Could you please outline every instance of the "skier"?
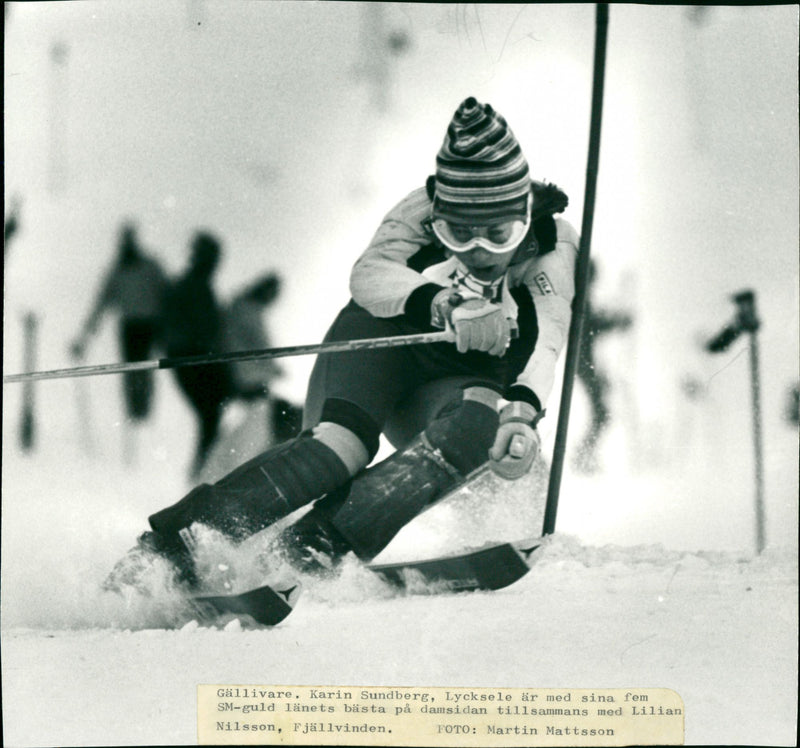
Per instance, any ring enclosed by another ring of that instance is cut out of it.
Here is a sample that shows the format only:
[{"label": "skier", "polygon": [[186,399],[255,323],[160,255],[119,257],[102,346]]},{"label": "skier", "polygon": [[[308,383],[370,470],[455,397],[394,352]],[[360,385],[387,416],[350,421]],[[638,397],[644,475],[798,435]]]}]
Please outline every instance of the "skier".
[{"label": "skier", "polygon": [[[198,539],[191,526],[197,522],[241,541],[313,501],[311,509],[278,536],[279,549],[304,571],[330,570],[349,551],[366,561],[376,556],[405,524],[487,461],[502,478],[517,479],[528,473],[541,447],[536,427],[553,384],[555,363],[568,335],[579,237],[569,222],[552,217],[567,206],[567,196],[554,185],[533,181],[519,143],[502,115],[470,96],[456,109],[436,159],[436,171],[421,188],[414,190],[387,214],[368,247],[354,265],[350,280],[351,297],[326,334],[327,341],[398,335],[442,329],[451,329],[455,341],[319,355],[311,374],[304,414],[303,432],[247,462],[212,485],[201,484],[175,504],[153,514],[136,547],[116,566],[107,584],[112,588],[131,581],[131,574],[150,553],[166,557],[190,586],[201,581],[190,549]],[[383,432],[398,450],[370,468]]]},{"label": "skier", "polygon": [[[168,282],[160,263],[145,252],[139,244],[135,226],[127,221],[120,228],[117,259],[106,274],[95,302],[79,334],[69,348],[76,359],[83,358],[90,338],[96,333],[99,322],[106,310],[116,308],[119,313],[119,340],[123,360],[127,362],[148,360],[157,346],[160,338],[164,298]],[[147,418],[150,412],[154,387],[153,371],[132,371],[124,373],[123,384],[127,416],[136,422]]]},{"label": "skier", "polygon": [[[211,283],[221,258],[221,245],[216,237],[205,231],[197,231],[192,240],[188,268],[170,287],[165,304],[164,331],[168,356],[175,357],[220,353],[223,347],[223,324],[222,311]],[[209,451],[217,438],[224,405],[231,393],[230,369],[226,363],[181,367],[173,370],[179,386],[197,416],[198,424],[198,436],[190,474],[195,477],[202,468]]]}]

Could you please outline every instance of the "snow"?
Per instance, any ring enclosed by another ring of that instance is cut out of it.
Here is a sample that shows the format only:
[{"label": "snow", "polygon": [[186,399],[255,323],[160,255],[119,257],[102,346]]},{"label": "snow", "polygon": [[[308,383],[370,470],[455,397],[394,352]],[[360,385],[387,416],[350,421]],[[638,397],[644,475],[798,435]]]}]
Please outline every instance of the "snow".
[{"label": "snow", "polygon": [[[591,544],[562,531],[547,539],[527,577],[497,592],[401,595],[374,578],[351,558],[334,580],[303,579],[305,588],[294,612],[275,629],[259,629],[240,619],[200,625],[166,589],[152,599],[124,598],[98,590],[102,577],[142,527],[143,508],[149,504],[156,461],[143,455],[137,467],[107,466],[99,481],[91,463],[65,444],[60,455],[14,456],[4,462],[4,483],[15,486],[14,501],[4,506],[3,569],[3,706],[6,746],[193,744],[196,739],[196,686],[201,683],[287,685],[410,685],[566,688],[672,688],[684,699],[687,744],[792,745],[795,732],[797,667],[797,549],[769,547],[764,553],[670,549],[660,544]],[[532,478],[513,485],[492,478],[457,500],[435,507],[406,528],[378,560],[422,557],[519,536],[520,529],[540,524],[543,493]],[[249,586],[254,554],[269,538],[257,538],[237,550],[217,544],[241,575],[236,583]],[[56,475],[57,493],[49,492],[44,479],[26,480],[23,475]],[[567,492],[562,498],[565,508],[575,497]]]},{"label": "snow", "polygon": [[[307,583],[294,613],[274,629],[256,629],[238,618],[214,627],[198,624],[165,588],[148,601],[103,594],[98,585],[155,511],[185,495],[195,425],[168,371],[158,373],[153,419],[140,429],[124,421],[116,376],[37,383],[35,449],[20,449],[21,386],[3,385],[2,659],[4,744],[11,746],[195,744],[197,685],[202,683],[550,687],[660,687],[674,689],[685,702],[687,744],[795,745],[797,739],[798,429],[783,419],[786,390],[798,381],[796,7],[709,8],[612,6],[611,13],[605,119],[592,252],[600,263],[599,302],[634,309],[634,329],[598,344],[599,364],[610,372],[613,423],[600,448],[602,470],[589,477],[565,466],[555,535],[547,540],[528,575],[507,589],[483,593],[398,596],[350,560],[336,580]],[[270,320],[276,346],[315,342],[346,298],[347,271],[386,210],[428,174],[446,122],[462,96],[473,94],[502,110],[532,158],[534,175],[552,179],[570,193],[569,221],[580,226],[589,90],[593,7],[567,4],[533,6],[386,4],[386,22],[411,33],[412,48],[392,63],[387,113],[368,107],[368,74],[358,72],[360,3],[135,2],[5,4],[6,195],[22,195],[22,227],[4,262],[4,373],[23,370],[20,316],[32,308],[40,317],[38,369],[71,365],[65,349],[86,313],[123,215],[139,217],[144,237],[174,272],[183,266],[189,234],[197,225],[212,226],[227,239],[218,290],[226,297],[263,267],[277,267],[287,280],[283,304]],[[545,481],[537,474],[512,485],[491,481],[464,498],[434,508],[403,530],[380,560],[433,556],[489,542],[539,534]],[[760,315],[767,548],[755,553],[753,455],[747,339],[713,358],[698,344],[733,317],[732,292],[754,287]],[[66,189],[48,191],[49,116],[68,116]],[[239,549],[208,541],[236,567],[239,585],[254,582],[262,537]],[[56,39],[70,44],[69,84],[54,92],[47,52]],[[311,360],[289,359],[277,394],[299,401]],[[107,319],[86,363],[117,361],[114,324]],[[556,386],[541,426],[545,459],[551,459],[560,390]],[[568,455],[586,427],[587,396],[575,389]]]},{"label": "snow", "polygon": [[[681,695],[686,709],[686,743],[693,744],[791,745],[794,739],[796,610],[797,564],[779,554],[748,562],[731,555],[671,554],[659,548],[584,547],[571,538],[555,537],[527,577],[509,589],[491,593],[383,599],[335,599],[331,591],[323,597],[310,594],[284,624],[270,631],[249,631],[229,626],[220,630],[189,625],[177,631],[116,629],[66,630],[16,629],[4,635],[4,716],[6,745],[54,745],[193,744],[195,737],[195,688],[198,683],[361,685],[407,685],[536,687],[671,687]],[[47,704],[47,720],[36,719],[38,708]],[[113,718],[120,706],[130,718]]]}]

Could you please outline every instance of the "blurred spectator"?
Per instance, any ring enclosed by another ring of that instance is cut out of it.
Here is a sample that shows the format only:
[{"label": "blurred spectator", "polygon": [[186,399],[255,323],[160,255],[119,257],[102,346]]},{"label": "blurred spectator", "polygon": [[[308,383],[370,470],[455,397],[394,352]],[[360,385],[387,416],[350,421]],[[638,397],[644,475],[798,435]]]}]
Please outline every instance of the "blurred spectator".
[{"label": "blurred spectator", "polygon": [[4,256],[8,250],[12,238],[17,232],[19,228],[19,224],[20,202],[19,198],[15,196],[12,200],[10,213],[4,218]]},{"label": "blurred spectator", "polygon": [[[226,349],[230,351],[258,350],[268,348],[272,345],[264,319],[264,313],[275,301],[280,293],[281,281],[277,275],[271,273],[261,277],[247,287],[231,301],[225,315]],[[234,396],[246,401],[268,397],[270,401],[268,431],[278,443],[297,435],[301,431],[302,409],[281,398],[275,398],[271,391],[271,383],[282,375],[282,367],[273,359],[232,362],[231,369]]]},{"label": "blurred spectator", "polygon": [[[221,353],[224,347],[222,311],[212,286],[213,277],[221,258],[221,245],[218,239],[209,233],[200,231],[193,237],[188,268],[173,284],[167,296],[164,320],[166,348],[169,357],[177,357]],[[218,435],[224,402],[232,392],[230,370],[228,364],[218,363],[177,367],[173,370],[178,384],[198,417],[199,431],[191,472],[192,477],[198,475]]]},{"label": "blurred spectator", "polygon": [[585,387],[591,410],[589,427],[576,453],[575,466],[580,472],[593,473],[598,469],[597,449],[600,436],[610,421],[610,413],[606,398],[610,387],[609,380],[605,373],[598,371],[595,356],[595,343],[597,337],[615,330],[626,330],[632,325],[632,317],[627,313],[595,309],[592,300],[592,292],[597,276],[596,264],[591,261],[590,266],[579,359],[576,374]]},{"label": "blurred spectator", "polygon": [[[224,313],[224,343],[226,351],[234,352],[267,349],[271,346],[264,318],[264,314],[277,298],[280,291],[280,280],[277,275],[271,273],[261,277],[249,285],[233,298]],[[282,374],[281,367],[272,359],[257,360],[231,362],[230,367],[232,390],[233,396],[246,400],[269,397],[271,382]]]},{"label": "blurred spectator", "polygon": [[[138,241],[135,226],[125,222],[120,229],[117,259],[107,272],[93,307],[78,337],[71,345],[72,356],[83,359],[90,338],[96,333],[100,320],[106,310],[115,309],[119,316],[118,335],[122,357],[125,363],[150,359],[159,341],[164,299],[168,282],[160,263],[143,251]],[[153,370],[128,372],[122,375],[127,416],[140,422],[150,414],[154,385]]]},{"label": "blurred spectator", "polygon": [[795,384],[790,386],[787,392],[784,413],[785,419],[788,424],[797,427],[800,423],[800,384]]}]

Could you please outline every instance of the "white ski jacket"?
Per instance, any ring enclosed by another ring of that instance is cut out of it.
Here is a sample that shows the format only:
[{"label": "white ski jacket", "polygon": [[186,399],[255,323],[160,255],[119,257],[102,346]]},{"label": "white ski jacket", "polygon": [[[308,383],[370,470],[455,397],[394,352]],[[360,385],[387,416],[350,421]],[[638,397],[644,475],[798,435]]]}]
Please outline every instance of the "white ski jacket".
[{"label": "white ski jacket", "polygon": [[[407,316],[423,325],[430,325],[430,302],[437,291],[450,283],[449,278],[458,261],[439,246],[431,227],[431,201],[424,187],[409,194],[386,215],[366,250],[355,263],[350,278],[350,291],[355,302],[377,317]],[[575,290],[575,271],[579,242],[577,233],[570,223],[560,218],[554,218],[555,228],[554,247],[544,247],[532,233],[518,249],[503,280],[502,303],[508,317],[516,318],[516,304],[508,291],[518,286],[525,286],[533,299],[538,325],[538,336],[532,355],[514,385],[524,387],[534,395],[533,402],[542,408],[552,390],[557,359],[566,342],[571,316],[571,305]],[[518,399],[532,399],[524,395]]]}]

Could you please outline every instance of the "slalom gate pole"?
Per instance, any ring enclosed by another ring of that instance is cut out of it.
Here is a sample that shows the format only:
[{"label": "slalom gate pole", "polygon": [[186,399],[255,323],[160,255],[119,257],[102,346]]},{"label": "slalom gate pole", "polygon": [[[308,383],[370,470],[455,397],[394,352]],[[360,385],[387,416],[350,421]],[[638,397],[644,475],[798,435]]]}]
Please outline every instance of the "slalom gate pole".
[{"label": "slalom gate pole", "polygon": [[712,354],[724,352],[745,332],[750,336],[749,350],[750,354],[752,416],[752,424],[754,449],[755,497],[755,535],[757,554],[761,553],[766,546],[762,428],[760,371],[757,333],[761,325],[756,312],[754,291],[747,289],[734,294],[732,299],[737,306],[737,316],[710,340],[706,344],[705,349]]},{"label": "slalom gate pole", "polygon": [[759,351],[757,334],[760,327],[755,304],[755,293],[751,290],[746,290],[734,295],[733,299],[738,308],[737,321],[739,328],[749,334],[749,343],[751,379],[752,425],[754,449],[755,495],[755,536],[757,554],[761,554],[766,544],[765,521],[763,453]]},{"label": "slalom gate pole", "polygon": [[759,350],[757,338],[757,330],[750,330],[750,337],[751,390],[752,396],[752,412],[754,447],[755,465],[755,509],[756,531],[756,547],[758,555],[764,550],[766,543],[763,450],[759,365]]},{"label": "slalom gate pole", "polygon": [[579,251],[576,272],[576,286],[567,346],[563,383],[553,457],[550,472],[542,535],[553,534],[555,528],[560,486],[565,456],[568,425],[574,381],[580,349],[580,341],[584,320],[589,271],[591,236],[593,223],[600,144],[609,9],[608,4],[596,4],[596,10],[593,79],[589,143],[583,212]]},{"label": "slalom gate pole", "polygon": [[83,366],[44,371],[4,375],[3,383],[27,382],[37,380],[83,377],[159,369],[167,369],[227,362],[257,360],[325,353],[331,353],[440,342],[452,342],[454,339],[452,331],[439,331],[435,332],[344,341],[332,341],[324,343],[226,353],[166,358],[155,360]]}]

